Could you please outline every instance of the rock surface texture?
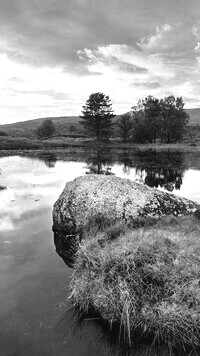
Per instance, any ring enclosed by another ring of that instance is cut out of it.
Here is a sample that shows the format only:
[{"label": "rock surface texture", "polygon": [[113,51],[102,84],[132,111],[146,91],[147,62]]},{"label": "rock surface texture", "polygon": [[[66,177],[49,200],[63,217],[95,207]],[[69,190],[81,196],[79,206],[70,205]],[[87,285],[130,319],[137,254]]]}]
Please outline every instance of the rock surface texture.
[{"label": "rock surface texture", "polygon": [[95,219],[103,219],[110,223],[121,221],[125,222],[129,226],[136,226],[142,224],[147,220],[156,219],[168,214],[172,214],[178,216],[192,214],[198,211],[198,205],[195,203],[186,199],[178,197],[174,195],[151,188],[142,184],[114,176],[96,175],[88,175],[76,178],[75,180],[67,183],[61,195],[54,205],[53,214],[53,229],[58,252],[64,249],[67,250],[68,245],[72,248],[72,241],[79,241],[85,228]]}]

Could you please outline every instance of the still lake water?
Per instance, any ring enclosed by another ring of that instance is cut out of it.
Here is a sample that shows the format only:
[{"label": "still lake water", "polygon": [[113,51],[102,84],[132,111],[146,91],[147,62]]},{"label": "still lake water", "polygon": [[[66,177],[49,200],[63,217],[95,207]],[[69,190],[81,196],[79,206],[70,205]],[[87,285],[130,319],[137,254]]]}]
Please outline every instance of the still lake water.
[{"label": "still lake water", "polygon": [[[0,190],[0,307],[0,356],[54,356],[125,355],[124,351],[119,349],[116,340],[110,340],[107,334],[94,326],[92,321],[86,321],[80,326],[76,321],[66,302],[67,288],[70,279],[71,271],[64,263],[56,253],[52,233],[52,208],[67,182],[87,173],[112,173],[118,176],[145,183],[163,190],[173,190],[173,193],[195,200],[200,203],[200,155],[167,152],[163,153],[137,153],[131,150],[109,151],[104,152],[93,150],[79,150],[58,151],[57,153],[40,155],[36,158],[13,156],[0,158],[0,186],[6,186],[5,190]],[[155,355],[154,351],[145,353],[140,349],[133,355]],[[157,355],[167,356],[168,352],[162,349]]]}]

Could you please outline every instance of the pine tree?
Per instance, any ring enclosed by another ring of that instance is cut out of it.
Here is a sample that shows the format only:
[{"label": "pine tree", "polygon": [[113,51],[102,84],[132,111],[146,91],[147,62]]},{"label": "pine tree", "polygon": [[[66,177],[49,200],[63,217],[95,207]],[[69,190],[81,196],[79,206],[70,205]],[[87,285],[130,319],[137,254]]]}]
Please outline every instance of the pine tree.
[{"label": "pine tree", "polygon": [[90,96],[86,103],[83,107],[82,114],[80,123],[83,127],[88,136],[97,138],[98,140],[107,139],[111,136],[113,124],[112,119],[115,115],[113,114],[112,105],[109,97],[102,93],[98,92],[90,95]]}]

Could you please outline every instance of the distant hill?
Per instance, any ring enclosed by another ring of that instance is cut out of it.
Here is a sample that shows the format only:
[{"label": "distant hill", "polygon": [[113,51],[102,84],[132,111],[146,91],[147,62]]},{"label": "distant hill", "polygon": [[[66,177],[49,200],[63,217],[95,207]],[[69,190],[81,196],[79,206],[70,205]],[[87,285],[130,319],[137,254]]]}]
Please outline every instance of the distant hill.
[{"label": "distant hill", "polygon": [[[46,118],[41,118],[20,122],[9,124],[0,125],[0,131],[6,132],[10,136],[18,137],[35,138],[35,131],[47,117]],[[79,116],[64,116],[62,117],[49,117],[47,118],[52,120],[56,127],[56,133],[59,135],[80,135],[81,129],[79,122],[80,120]],[[189,125],[200,124],[200,108],[196,108],[194,109],[188,109],[186,110],[190,116],[190,120]],[[119,115],[117,115],[113,120],[118,120]]]},{"label": "distant hill", "polygon": [[200,126],[200,108],[196,108],[192,109],[188,109],[186,110],[187,112],[190,116],[190,120],[189,124],[191,125],[195,124],[199,124]]},{"label": "distant hill", "polygon": [[68,116],[64,117],[52,117],[40,118],[32,120],[25,121],[9,124],[0,125],[0,131],[4,131],[5,132],[9,135],[16,137],[20,137],[35,138],[35,130],[41,125],[43,121],[47,119],[51,119],[55,125],[56,127],[56,132],[59,134],[70,134],[74,133],[78,130],[80,126],[79,125],[80,118],[77,116]]}]

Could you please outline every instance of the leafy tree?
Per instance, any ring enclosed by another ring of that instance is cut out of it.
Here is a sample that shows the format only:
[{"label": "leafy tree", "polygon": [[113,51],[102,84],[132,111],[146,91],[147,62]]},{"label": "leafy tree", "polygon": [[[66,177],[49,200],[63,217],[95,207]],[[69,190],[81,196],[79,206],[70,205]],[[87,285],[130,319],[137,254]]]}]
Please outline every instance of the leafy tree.
[{"label": "leafy tree", "polygon": [[112,105],[109,97],[102,93],[98,92],[90,95],[90,96],[86,103],[83,107],[81,119],[80,123],[83,127],[87,134],[92,137],[96,137],[98,140],[107,138],[111,137],[113,124],[112,119],[115,115],[113,114]]},{"label": "leafy tree", "polygon": [[133,140],[137,142],[154,142],[155,144],[157,138],[160,138],[162,142],[170,143],[172,141],[176,142],[181,139],[185,128],[189,120],[189,116],[184,109],[184,103],[182,97],[178,97],[176,98],[172,95],[160,100],[151,96],[146,97],[144,100],[140,100],[136,106],[132,108],[132,112],[134,120],[133,131]]},{"label": "leafy tree", "polygon": [[148,98],[147,96],[143,102],[144,111],[145,119],[148,131],[148,138],[150,142],[156,142],[156,138],[159,136],[161,127],[161,110],[160,103],[159,99],[155,98],[152,96],[148,96]]},{"label": "leafy tree", "polygon": [[123,140],[125,141],[129,141],[131,139],[132,135],[133,123],[133,119],[130,113],[124,113],[118,120],[117,125],[119,129],[119,133]]},{"label": "leafy tree", "polygon": [[52,136],[55,132],[55,126],[51,119],[45,119],[42,124],[37,128],[36,132],[36,136],[41,139],[46,138],[52,137]]},{"label": "leafy tree", "polygon": [[148,128],[146,124],[146,120],[143,112],[141,111],[136,111],[134,112],[133,113],[133,123],[132,140],[135,142],[142,143],[146,143],[144,142],[149,141],[149,135]]},{"label": "leafy tree", "polygon": [[161,125],[160,119],[161,111],[159,99],[157,99],[152,96],[147,96],[144,100],[140,100],[136,106],[132,108],[133,112],[133,115],[135,119],[135,133],[134,131],[135,140],[137,140],[140,142],[146,142],[144,141],[152,142],[156,143],[156,139],[159,135],[160,131],[160,123]]},{"label": "leafy tree", "polygon": [[172,141],[177,141],[181,139],[184,131],[185,126],[187,125],[189,120],[189,116],[184,109],[184,103],[182,97],[178,97],[176,98],[172,95],[167,97],[166,97],[160,101],[161,108],[162,122],[162,127],[161,140],[166,142],[169,143]]}]

